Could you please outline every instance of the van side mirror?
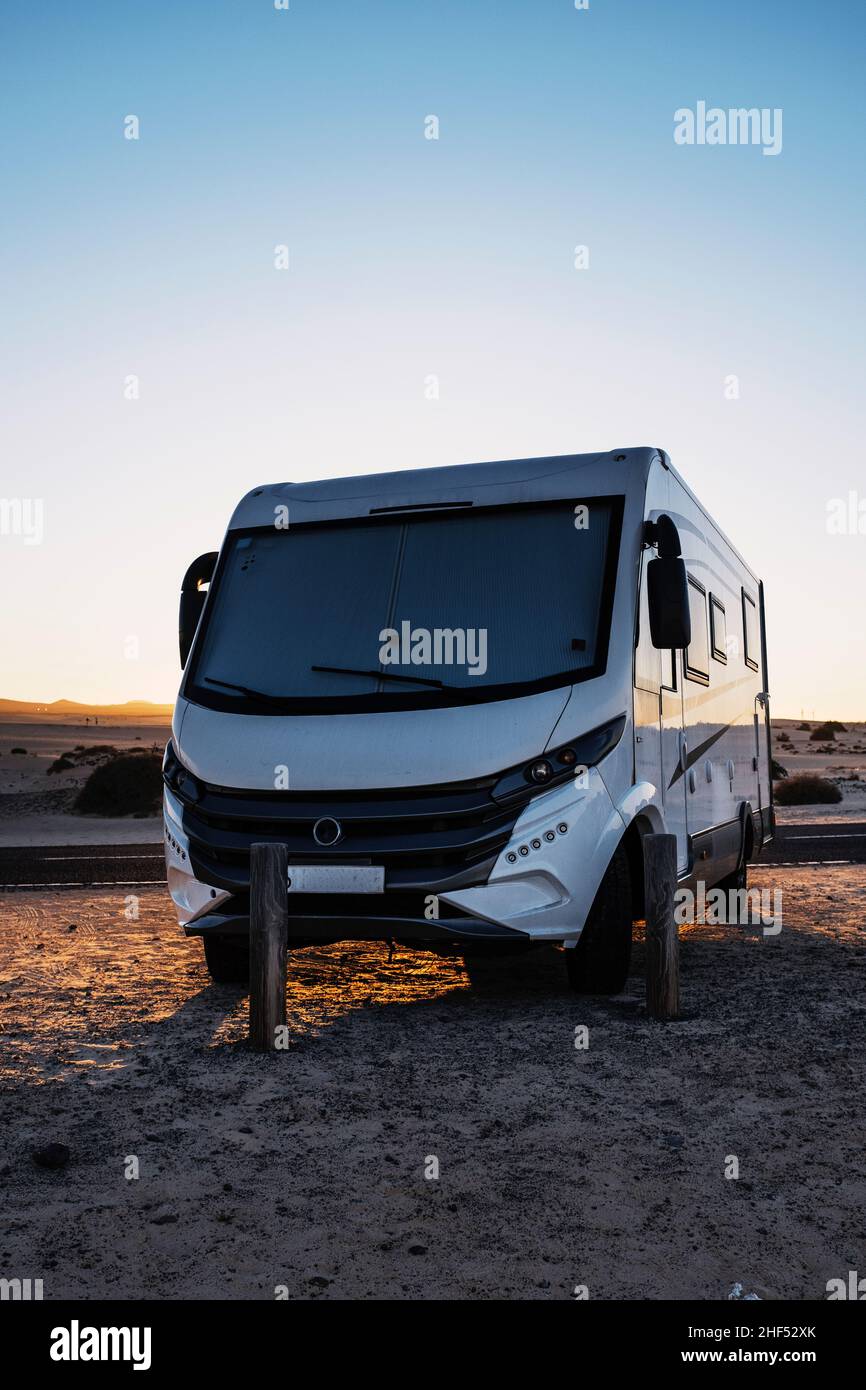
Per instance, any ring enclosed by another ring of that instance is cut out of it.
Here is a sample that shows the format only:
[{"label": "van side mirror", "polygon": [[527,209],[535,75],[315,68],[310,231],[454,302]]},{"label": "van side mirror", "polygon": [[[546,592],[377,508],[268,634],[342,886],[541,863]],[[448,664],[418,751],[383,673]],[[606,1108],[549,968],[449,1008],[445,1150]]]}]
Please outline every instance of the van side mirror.
[{"label": "van side mirror", "polygon": [[648,562],[647,569],[648,603],[652,644],[655,648],[668,649],[682,649],[688,647],[691,640],[691,630],[686,569],[684,561],[678,557],[660,557]]},{"label": "van side mirror", "polygon": [[682,649],[688,647],[691,640],[691,628],[687,576],[685,564],[681,557],[681,543],[675,523],[667,514],[660,514],[655,522],[647,522],[645,526],[645,541],[657,547],[658,556],[647,564],[647,593],[652,645],[660,649]]},{"label": "van side mirror", "polygon": [[182,581],[179,616],[179,643],[181,668],[185,667],[197,628],[207,597],[208,590],[204,587],[212,579],[218,557],[218,552],[209,552],[198,557],[189,567]]}]

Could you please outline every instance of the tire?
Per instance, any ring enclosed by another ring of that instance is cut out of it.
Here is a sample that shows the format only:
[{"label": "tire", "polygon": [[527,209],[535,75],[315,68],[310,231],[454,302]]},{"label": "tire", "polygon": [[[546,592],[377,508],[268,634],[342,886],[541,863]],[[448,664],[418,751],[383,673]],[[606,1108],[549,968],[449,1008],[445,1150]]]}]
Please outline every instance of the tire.
[{"label": "tire", "polygon": [[627,980],[631,953],[633,917],[630,868],[625,848],[620,844],[613,857],[599,888],[577,945],[565,953],[569,983],[572,989],[581,994],[616,994],[622,990]]},{"label": "tire", "polygon": [[247,939],[243,937],[204,935],[203,940],[206,966],[214,983],[246,983],[249,979],[249,949]]},{"label": "tire", "polygon": [[743,829],[741,841],[741,862],[737,868],[713,886],[726,892],[740,891],[747,889],[747,866],[753,851],[753,838],[751,818],[743,811]]},{"label": "tire", "polygon": [[744,859],[740,867],[719,881],[714,887],[727,892],[739,891],[747,889],[747,861]]}]

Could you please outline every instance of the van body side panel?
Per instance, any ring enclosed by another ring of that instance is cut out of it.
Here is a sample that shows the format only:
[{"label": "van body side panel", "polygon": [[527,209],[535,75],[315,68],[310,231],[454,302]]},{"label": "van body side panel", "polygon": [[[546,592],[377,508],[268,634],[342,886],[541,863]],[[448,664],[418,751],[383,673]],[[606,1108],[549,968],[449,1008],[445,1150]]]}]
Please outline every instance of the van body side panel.
[{"label": "van body side panel", "polygon": [[762,680],[765,695],[763,712],[764,718],[764,739],[765,747],[759,751],[759,763],[766,799],[764,803],[768,813],[762,816],[763,843],[771,842],[775,835],[775,818],[773,792],[772,759],[772,730],[770,710],[769,683],[764,587],[762,582],[759,582],[759,617],[761,633],[761,658]]},{"label": "van body side panel", "polygon": [[[758,738],[758,696],[762,689],[761,673],[748,663],[744,636],[743,593],[758,603],[758,581],[676,477],[671,478],[671,515],[679,530],[687,572],[703,589],[709,647],[705,680],[694,671],[688,651],[677,654],[683,694],[683,725],[686,747],[686,769],[674,773],[675,782],[684,783],[689,839],[698,850],[698,862],[691,867],[710,883],[736,867],[740,833],[732,833],[745,803],[757,814],[768,801],[768,769],[765,742]],[[713,651],[713,623],[719,647]]]}]

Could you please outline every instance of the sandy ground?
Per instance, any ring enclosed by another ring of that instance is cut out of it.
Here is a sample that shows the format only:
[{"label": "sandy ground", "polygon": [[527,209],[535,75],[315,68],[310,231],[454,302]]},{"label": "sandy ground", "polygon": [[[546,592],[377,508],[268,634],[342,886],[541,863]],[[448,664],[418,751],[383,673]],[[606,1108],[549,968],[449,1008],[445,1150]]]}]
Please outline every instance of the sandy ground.
[{"label": "sandy ground", "polygon": [[[111,819],[72,814],[72,804],[92,768],[81,767],[50,774],[48,770],[55,759],[81,745],[111,744],[121,751],[157,746],[161,753],[170,735],[170,716],[144,721],[127,717],[102,715],[98,726],[78,718],[43,717],[35,720],[13,715],[0,719],[0,846],[137,844],[161,842],[163,833],[161,817]],[[24,754],[12,753],[13,747],[26,749]]]},{"label": "sandy ground", "polygon": [[[793,777],[799,773],[815,773],[836,782],[843,794],[842,803],[802,806],[775,806],[778,824],[831,823],[866,820],[866,724],[845,721],[846,732],[837,734],[832,744],[816,744],[811,741],[810,734],[821,721],[810,721],[810,730],[798,730],[799,720],[773,720],[773,756]],[[818,752],[818,747],[833,747],[830,753]]]},{"label": "sandy ground", "polygon": [[[118,890],[12,893],[2,900],[0,1015],[4,1030],[2,1111],[3,1271],[44,1280],[45,1297],[272,1298],[280,1285],[293,1297],[568,1298],[579,1283],[596,1299],[722,1298],[737,1279],[766,1299],[823,1299],[827,1280],[866,1268],[864,1138],[866,1019],[866,867],[756,871],[755,882],[783,889],[784,930],[776,937],[730,928],[685,928],[682,949],[683,1021],[656,1025],[642,1014],[642,944],[627,991],[615,1000],[581,999],[566,990],[562,958],[552,951],[475,967],[407,951],[388,963],[386,947],[350,944],[295,953],[289,967],[290,1050],[258,1057],[245,1047],[246,995],[208,982],[199,944],[178,936],[162,890],[144,890],[136,922]],[[70,1145],[72,1161],[57,1173],[37,1168],[29,1152],[53,1140]],[[739,1158],[739,1180],[723,1177],[728,1155]],[[573,1046],[579,1025],[588,1026],[589,1049]]]},{"label": "sandy ground", "polygon": [[164,829],[162,817],[111,818],[62,814],[44,814],[0,820],[0,847],[47,846],[61,846],[149,845],[162,843]]}]

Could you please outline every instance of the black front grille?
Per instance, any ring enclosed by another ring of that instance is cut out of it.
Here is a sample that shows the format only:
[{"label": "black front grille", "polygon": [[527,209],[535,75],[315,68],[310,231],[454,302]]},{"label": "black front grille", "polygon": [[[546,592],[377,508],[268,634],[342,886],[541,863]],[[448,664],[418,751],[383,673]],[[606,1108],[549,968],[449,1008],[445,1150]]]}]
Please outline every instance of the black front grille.
[{"label": "black front grille", "polygon": [[[250,844],[270,841],[287,844],[290,862],[315,864],[368,863],[385,866],[385,885],[388,890],[453,888],[484,882],[494,861],[509,838],[518,813],[517,807],[504,808],[492,799],[491,791],[497,780],[496,776],[477,781],[447,784],[436,787],[344,792],[241,792],[207,785],[198,801],[184,803],[183,826],[189,839],[191,865],[197,877],[212,885],[235,892],[248,890]],[[338,820],[343,835],[334,847],[319,846],[313,838],[313,825],[322,818]]]}]

